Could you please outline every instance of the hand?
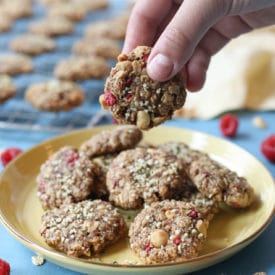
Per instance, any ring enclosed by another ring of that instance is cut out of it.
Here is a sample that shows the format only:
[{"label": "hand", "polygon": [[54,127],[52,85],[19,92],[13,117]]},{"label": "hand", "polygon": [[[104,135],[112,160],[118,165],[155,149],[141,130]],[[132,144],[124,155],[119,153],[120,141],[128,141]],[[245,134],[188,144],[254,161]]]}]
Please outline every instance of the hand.
[{"label": "hand", "polygon": [[165,81],[169,79],[177,73],[182,72],[186,81],[187,90],[194,91],[198,90],[203,86],[211,56],[218,52],[223,46],[233,38],[238,36],[253,29],[273,24],[275,23],[275,0],[166,0],[137,0],[130,19],[123,51],[127,53],[138,45],[144,45],[153,46],[148,62],[147,71],[151,78],[158,81]]}]

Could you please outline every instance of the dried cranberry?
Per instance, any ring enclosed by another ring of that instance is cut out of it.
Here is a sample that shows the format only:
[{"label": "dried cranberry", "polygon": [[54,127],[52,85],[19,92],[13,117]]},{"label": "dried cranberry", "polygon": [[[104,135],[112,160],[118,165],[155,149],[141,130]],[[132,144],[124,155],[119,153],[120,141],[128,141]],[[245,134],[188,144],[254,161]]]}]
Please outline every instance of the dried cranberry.
[{"label": "dried cranberry", "polygon": [[178,236],[174,238],[173,241],[174,244],[179,245],[181,242],[181,238]]},{"label": "dried cranberry", "polygon": [[261,145],[261,151],[267,159],[271,162],[275,162],[275,134],[272,134],[263,141]]},{"label": "dried cranberry", "polygon": [[2,259],[0,259],[0,275],[9,275],[10,273],[10,267],[9,263],[8,263]]},{"label": "dried cranberry", "polygon": [[235,136],[238,128],[238,123],[239,125],[238,119],[235,115],[231,114],[227,114],[223,116],[222,116],[220,120],[220,129],[223,135],[227,137],[231,137]]},{"label": "dried cranberry", "polygon": [[75,159],[76,161],[79,157],[79,154],[78,153],[74,153],[70,155],[66,158],[66,162],[70,164],[70,165],[74,165]]},{"label": "dried cranberry", "polygon": [[189,217],[196,218],[197,216],[197,211],[195,210],[191,210],[188,215]]},{"label": "dried cranberry", "polygon": [[130,86],[132,84],[133,80],[132,78],[127,78],[126,81],[126,86]]},{"label": "dried cranberry", "polygon": [[107,106],[110,107],[114,105],[115,103],[116,105],[116,98],[111,92],[107,91],[104,93],[104,100]]},{"label": "dried cranberry", "polygon": [[142,57],[142,60],[145,62],[147,62],[148,58],[150,54],[151,53],[144,53]]},{"label": "dried cranberry", "polygon": [[127,93],[126,95],[126,99],[129,100],[133,97],[133,94],[131,93]]},{"label": "dried cranberry", "polygon": [[151,243],[150,242],[146,242],[144,250],[148,253],[153,247]]},{"label": "dried cranberry", "polygon": [[117,120],[117,119],[112,116],[112,123],[116,125],[118,125],[119,124]]},{"label": "dried cranberry", "polygon": [[8,148],[2,152],[1,157],[1,161],[3,165],[4,166],[5,166],[18,155],[22,152],[22,150],[18,148],[12,147],[10,148]]}]

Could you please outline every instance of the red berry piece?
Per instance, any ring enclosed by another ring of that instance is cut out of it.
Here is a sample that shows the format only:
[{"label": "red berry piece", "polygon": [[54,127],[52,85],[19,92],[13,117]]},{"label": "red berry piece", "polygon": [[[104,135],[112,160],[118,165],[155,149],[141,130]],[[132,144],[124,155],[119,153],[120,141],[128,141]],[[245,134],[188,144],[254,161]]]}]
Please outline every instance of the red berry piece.
[{"label": "red berry piece", "polygon": [[263,141],[261,145],[261,151],[264,155],[270,162],[274,162],[275,164],[275,134],[272,134]]},{"label": "red berry piece", "polygon": [[231,114],[227,114],[223,116],[222,116],[220,120],[220,129],[223,135],[227,137],[233,137],[236,135],[238,127],[239,124],[238,119],[235,115]]},{"label": "red berry piece", "polygon": [[1,259],[0,260],[0,275],[10,275],[10,267],[9,263],[8,263],[5,261]]},{"label": "red berry piece", "polygon": [[22,150],[18,148],[14,148],[10,147],[12,148],[8,148],[2,152],[1,157],[1,161],[3,165],[4,166],[5,166],[18,155],[22,152]]},{"label": "red berry piece", "polygon": [[195,210],[191,210],[188,215],[189,217],[196,218],[197,216],[197,211]]},{"label": "red berry piece", "polygon": [[116,102],[116,98],[111,92],[107,91],[104,93],[104,100],[107,106],[109,107],[113,106]]},{"label": "red berry piece", "polygon": [[174,238],[173,241],[174,244],[179,245],[181,242],[181,238],[178,236]]}]

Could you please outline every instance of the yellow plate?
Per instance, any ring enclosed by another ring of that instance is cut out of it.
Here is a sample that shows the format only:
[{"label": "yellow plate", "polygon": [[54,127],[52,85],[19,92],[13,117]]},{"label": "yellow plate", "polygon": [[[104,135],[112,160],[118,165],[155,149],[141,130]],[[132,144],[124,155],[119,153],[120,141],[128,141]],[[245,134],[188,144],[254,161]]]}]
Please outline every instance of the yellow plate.
[{"label": "yellow plate", "polygon": [[[244,150],[233,144],[221,139],[201,133],[182,129],[166,127],[158,127],[145,133],[145,141],[155,144],[173,140],[186,142],[192,147],[208,152],[214,158],[248,179],[255,191],[257,198],[254,203],[249,209],[241,210],[234,210],[227,208],[217,215],[210,225],[208,239],[200,257],[181,263],[156,265],[152,266],[137,265],[138,259],[130,250],[125,239],[108,249],[104,254],[100,255],[100,259],[83,260],[69,257],[47,246],[38,233],[42,209],[36,196],[36,186],[35,179],[41,165],[51,154],[64,145],[73,145],[77,147],[91,136],[107,128],[106,126],[73,132],[50,140],[38,145],[21,155],[7,166],[0,178],[0,220],[11,234],[30,249],[45,256],[48,260],[66,268],[85,273],[101,274],[119,274],[123,272],[139,274],[181,274],[197,270],[212,265],[225,259],[242,249],[256,238],[271,222],[275,203],[275,191],[273,179],[270,174],[260,162]],[[113,264],[114,260],[120,264]]]}]

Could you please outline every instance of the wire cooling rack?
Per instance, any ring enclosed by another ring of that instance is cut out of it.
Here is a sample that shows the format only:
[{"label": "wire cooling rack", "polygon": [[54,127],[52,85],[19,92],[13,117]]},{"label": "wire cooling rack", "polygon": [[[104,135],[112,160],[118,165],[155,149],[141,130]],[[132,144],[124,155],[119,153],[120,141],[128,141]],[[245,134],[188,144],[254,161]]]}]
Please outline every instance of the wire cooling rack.
[{"label": "wire cooling rack", "polygon": [[[75,31],[71,34],[62,36],[55,38],[57,46],[55,51],[33,57],[34,72],[30,74],[23,74],[13,77],[13,80],[18,89],[16,96],[10,99],[0,106],[0,128],[12,128],[36,130],[61,131],[92,126],[105,123],[110,123],[110,117],[106,111],[101,110],[98,101],[98,96],[102,93],[104,85],[104,80],[90,80],[78,82],[85,93],[85,100],[84,104],[68,112],[62,112],[54,113],[37,111],[29,103],[24,100],[24,93],[28,86],[32,84],[49,80],[54,79],[53,70],[55,66],[59,61],[70,57],[71,53],[71,48],[75,41],[82,38],[84,30],[87,24],[96,21],[109,18],[127,11],[128,7],[128,2],[124,0],[109,0],[111,6],[106,10],[92,12],[82,21],[75,24]],[[45,9],[38,1],[34,1],[34,16],[16,21],[11,31],[0,34],[0,54],[11,52],[9,46],[10,41],[17,36],[27,32],[30,23],[45,16]],[[111,60],[110,66],[114,65]]]}]

